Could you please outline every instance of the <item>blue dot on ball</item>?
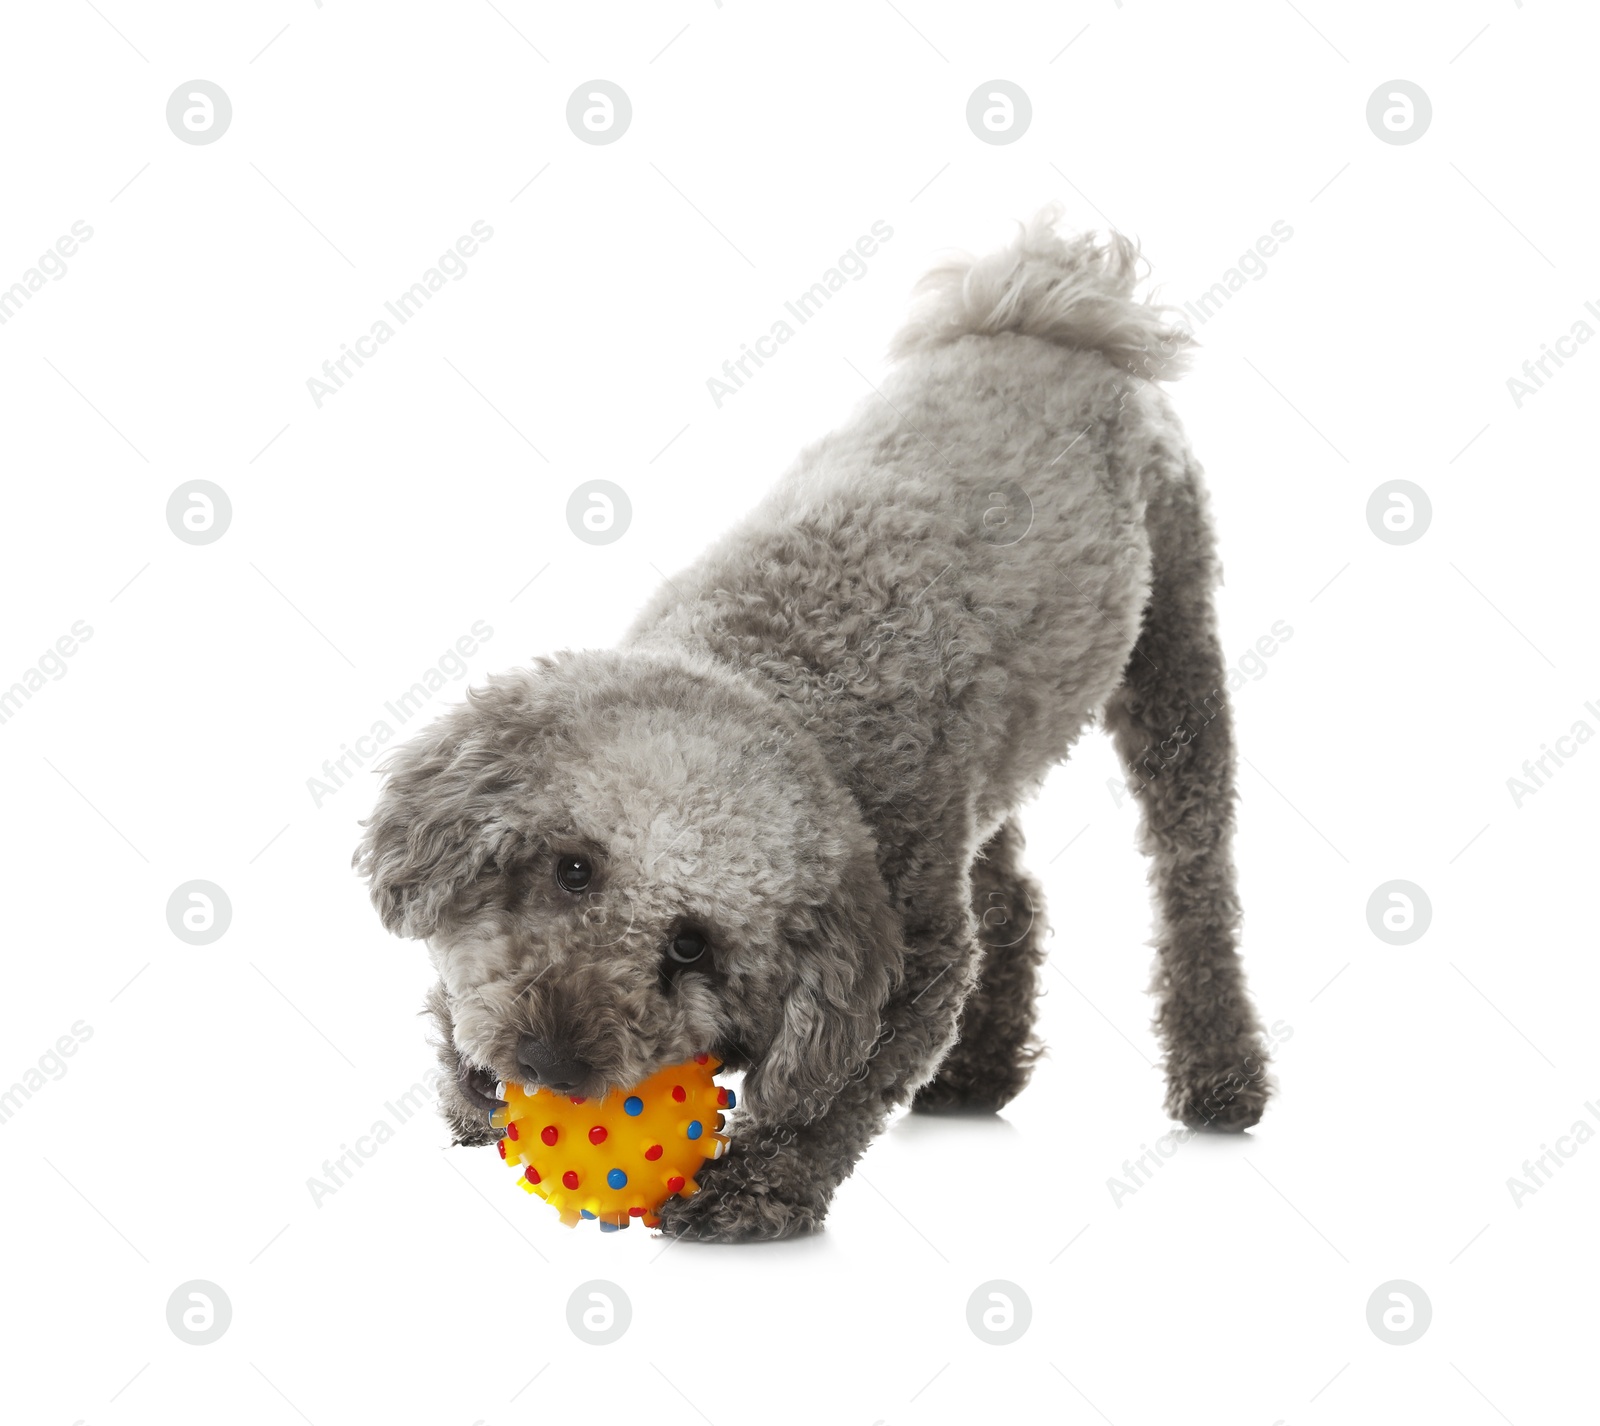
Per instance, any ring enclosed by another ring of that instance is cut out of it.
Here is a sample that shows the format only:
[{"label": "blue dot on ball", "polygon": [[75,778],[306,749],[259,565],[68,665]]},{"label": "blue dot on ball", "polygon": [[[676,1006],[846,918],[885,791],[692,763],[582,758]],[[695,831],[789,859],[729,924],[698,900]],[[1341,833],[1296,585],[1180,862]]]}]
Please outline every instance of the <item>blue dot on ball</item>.
[{"label": "blue dot on ball", "polygon": [[624,1100],[623,1109],[628,1116],[637,1116],[643,1112],[643,1100],[637,1096],[630,1096]]},{"label": "blue dot on ball", "polygon": [[619,1168],[612,1168],[607,1174],[607,1183],[613,1189],[620,1189],[626,1186],[628,1181],[626,1173]]},{"label": "blue dot on ball", "polygon": [[619,1225],[615,1223],[607,1221],[602,1221],[599,1226],[601,1232],[613,1232],[618,1231]]},{"label": "blue dot on ball", "polygon": [[703,1131],[703,1127],[700,1121],[696,1120],[690,1122],[687,1131],[687,1136],[691,1141],[700,1138]]},{"label": "blue dot on ball", "polygon": [[727,1093],[727,1108],[731,1109],[737,1107],[737,1100],[735,1092],[730,1089]]},{"label": "blue dot on ball", "polygon": [[581,1217],[585,1219],[594,1219],[597,1215],[586,1209],[580,1211]]}]

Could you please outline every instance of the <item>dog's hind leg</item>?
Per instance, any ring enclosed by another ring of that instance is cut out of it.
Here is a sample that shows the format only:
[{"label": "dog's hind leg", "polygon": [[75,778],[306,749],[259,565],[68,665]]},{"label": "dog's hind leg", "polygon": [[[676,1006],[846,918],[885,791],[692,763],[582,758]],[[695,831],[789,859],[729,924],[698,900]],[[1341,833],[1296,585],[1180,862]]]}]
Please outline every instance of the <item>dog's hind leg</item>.
[{"label": "dog's hind leg", "polygon": [[1015,821],[1009,819],[982,849],[972,867],[973,906],[983,962],[978,983],[969,994],[961,1011],[958,1042],[948,1051],[935,1076],[917,1092],[911,1108],[922,1113],[1001,1109],[1025,1087],[1042,1048],[1033,1037],[1039,972],[1043,962],[1046,927],[1042,892],[1022,864],[1023,837]]},{"label": "dog's hind leg", "polygon": [[1212,595],[1220,574],[1198,469],[1192,461],[1158,479],[1150,491],[1146,518],[1153,558],[1152,591],[1122,685],[1106,706],[1106,720],[1142,809],[1142,845],[1150,858],[1156,917],[1156,1024],[1165,1050],[1168,1113],[1190,1126],[1241,1130],[1258,1122],[1271,1091],[1258,1024],[1236,947],[1241,917],[1231,851],[1235,819],[1235,747]]}]

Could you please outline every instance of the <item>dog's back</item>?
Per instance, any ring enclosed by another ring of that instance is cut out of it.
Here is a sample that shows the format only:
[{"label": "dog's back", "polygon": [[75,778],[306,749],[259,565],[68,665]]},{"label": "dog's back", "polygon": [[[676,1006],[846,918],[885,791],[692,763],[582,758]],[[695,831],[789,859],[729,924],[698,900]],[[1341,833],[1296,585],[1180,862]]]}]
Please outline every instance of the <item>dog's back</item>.
[{"label": "dog's back", "polygon": [[981,259],[953,259],[924,278],[915,314],[894,342],[895,369],[844,425],[809,448],[751,516],[667,589],[637,625],[636,637],[689,631],[716,656],[758,672],[797,705],[837,761],[868,814],[951,797],[970,799],[978,823],[991,828],[1041,779],[1120,684],[1150,595],[1152,554],[1145,513],[1153,492],[1190,480],[1181,430],[1152,381],[1180,371],[1187,340],[1157,308],[1132,300],[1137,253],[1126,239],[1059,238],[1047,213],[1025,229],[1011,248]]}]

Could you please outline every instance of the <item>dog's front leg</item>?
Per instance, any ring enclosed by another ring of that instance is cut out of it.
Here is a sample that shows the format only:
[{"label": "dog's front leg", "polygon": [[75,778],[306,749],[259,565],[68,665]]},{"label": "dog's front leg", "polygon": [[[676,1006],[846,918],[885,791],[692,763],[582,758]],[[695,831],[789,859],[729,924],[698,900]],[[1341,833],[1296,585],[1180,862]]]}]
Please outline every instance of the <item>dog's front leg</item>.
[{"label": "dog's front leg", "polygon": [[437,1109],[450,1129],[453,1144],[473,1146],[490,1144],[503,1137],[505,1131],[491,1127],[489,1120],[490,1111],[504,1103],[496,1097],[496,1087],[487,1074],[464,1062],[454,1044],[453,1022],[443,984],[436,984],[429,992],[423,1013],[431,1018],[433,1025],[432,1041],[439,1061],[440,1072],[435,1078],[438,1092]]},{"label": "dog's front leg", "polygon": [[921,902],[925,908],[936,893],[936,917],[925,914],[906,927],[906,974],[883,1006],[878,1033],[863,1058],[826,1087],[826,1096],[809,1095],[798,1111],[766,1118],[758,1114],[735,1128],[727,1152],[698,1175],[701,1190],[690,1198],[671,1200],[662,1210],[662,1232],[669,1237],[719,1242],[777,1239],[809,1232],[822,1223],[833,1194],[896,1107],[903,1104],[933,1075],[956,1034],[960,1011],[978,968],[979,954],[967,897],[967,877],[948,878],[946,884]]}]

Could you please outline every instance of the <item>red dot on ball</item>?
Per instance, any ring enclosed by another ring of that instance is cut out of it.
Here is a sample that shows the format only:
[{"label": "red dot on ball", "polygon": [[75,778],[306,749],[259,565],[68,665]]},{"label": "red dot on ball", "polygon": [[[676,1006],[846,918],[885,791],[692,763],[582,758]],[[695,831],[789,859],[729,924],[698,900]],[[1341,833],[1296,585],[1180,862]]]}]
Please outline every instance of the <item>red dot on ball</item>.
[{"label": "red dot on ball", "polygon": [[683,1086],[679,1085],[675,1085],[672,1089],[671,1094],[673,1099],[678,1102],[683,1102],[686,1098],[686,1092]]},{"label": "red dot on ball", "polygon": [[574,1171],[569,1170],[563,1174],[562,1181],[565,1187],[570,1190],[575,1190],[579,1185],[580,1180],[578,1174]]},{"label": "red dot on ball", "polygon": [[716,1102],[720,1108],[727,1105],[727,1095],[728,1091],[722,1087],[718,1087]]},{"label": "red dot on ball", "polygon": [[536,1169],[531,1165],[526,1167],[524,1175],[527,1181],[531,1184],[537,1184],[541,1182],[541,1178]]},{"label": "red dot on ball", "polygon": [[607,1137],[607,1131],[604,1126],[596,1125],[591,1128],[588,1133],[588,1137],[591,1143],[598,1145],[604,1142]]},{"label": "red dot on ball", "polygon": [[541,1138],[544,1144],[551,1146],[555,1145],[559,1137],[559,1132],[556,1126],[552,1125],[547,1125],[541,1131]]},{"label": "red dot on ball", "polygon": [[506,1135],[513,1141],[519,1139],[520,1135],[518,1125],[513,1121],[506,1124]]},{"label": "red dot on ball", "polygon": [[680,1176],[672,1176],[667,1181],[666,1187],[669,1193],[677,1193],[681,1191],[685,1184],[685,1179]]},{"label": "red dot on ball", "polygon": [[660,1144],[652,1144],[645,1152],[646,1159],[652,1161],[658,1160],[662,1156],[663,1148]]},{"label": "red dot on ball", "polygon": [[505,1160],[507,1152],[504,1139],[497,1141],[497,1149],[501,1158]]},{"label": "red dot on ball", "polygon": [[708,1063],[709,1055],[704,1053],[694,1055],[694,1062],[701,1065]]},{"label": "red dot on ball", "polygon": [[628,1213],[632,1217],[642,1217],[647,1211],[646,1207],[640,1206],[629,1207]]}]

